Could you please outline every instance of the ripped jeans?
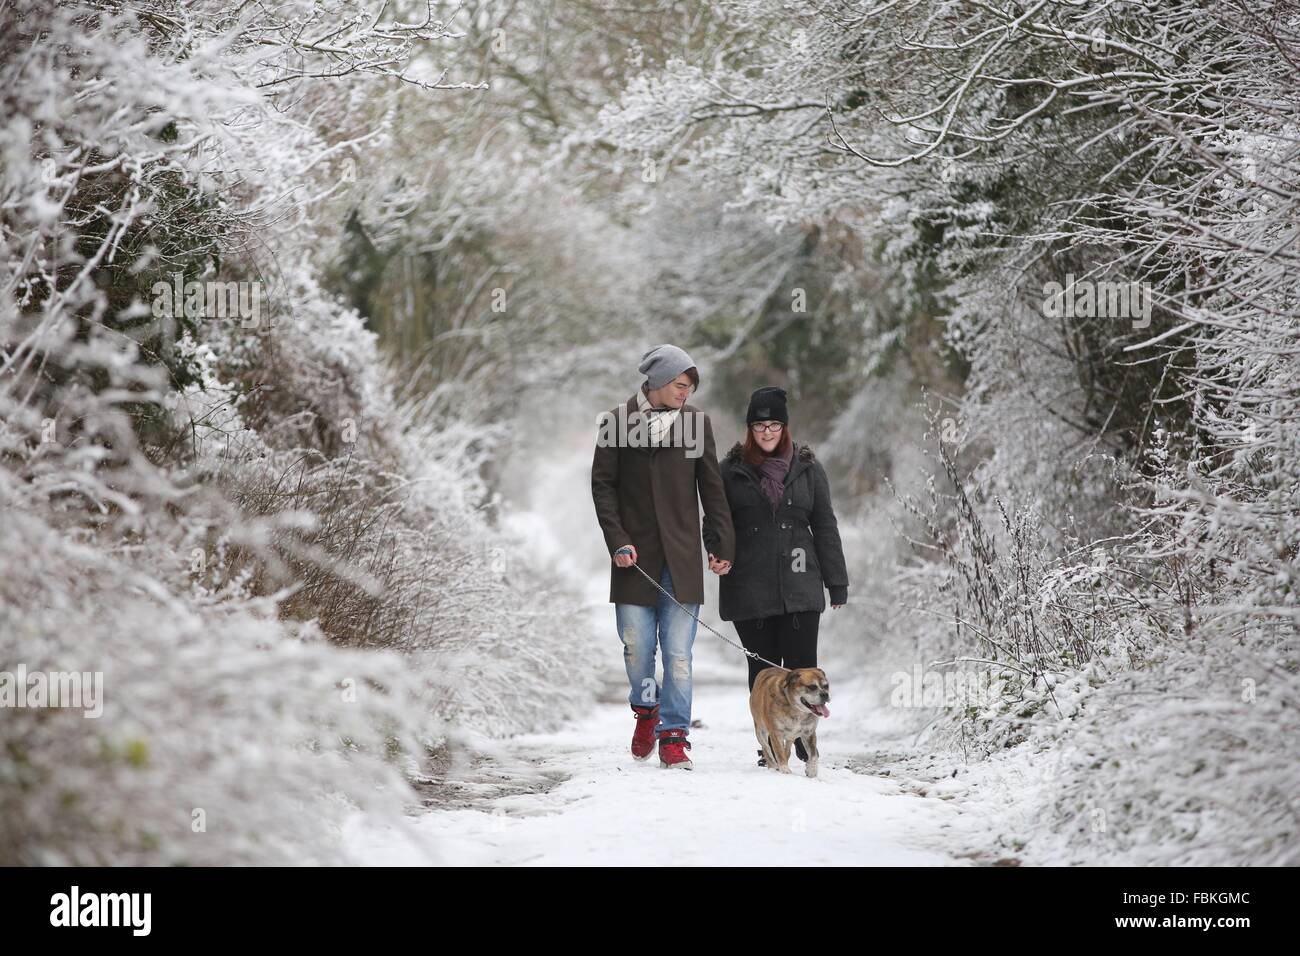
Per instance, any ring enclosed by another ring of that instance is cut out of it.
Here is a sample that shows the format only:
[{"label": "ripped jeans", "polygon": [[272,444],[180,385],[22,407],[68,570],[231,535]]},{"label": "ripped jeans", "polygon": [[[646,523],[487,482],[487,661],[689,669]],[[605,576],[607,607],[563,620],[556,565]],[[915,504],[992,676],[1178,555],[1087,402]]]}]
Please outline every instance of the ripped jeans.
[{"label": "ripped jeans", "polygon": [[[653,706],[658,700],[661,704],[657,736],[670,729],[685,730],[690,727],[692,695],[692,649],[698,622],[661,593],[655,607],[621,603],[615,603],[616,622],[624,648],[624,659],[630,686],[629,703],[638,706]],[[660,578],[661,587],[676,596],[666,560]],[[662,684],[656,680],[656,646],[663,648],[664,672]],[[697,618],[701,605],[683,603]]]}]

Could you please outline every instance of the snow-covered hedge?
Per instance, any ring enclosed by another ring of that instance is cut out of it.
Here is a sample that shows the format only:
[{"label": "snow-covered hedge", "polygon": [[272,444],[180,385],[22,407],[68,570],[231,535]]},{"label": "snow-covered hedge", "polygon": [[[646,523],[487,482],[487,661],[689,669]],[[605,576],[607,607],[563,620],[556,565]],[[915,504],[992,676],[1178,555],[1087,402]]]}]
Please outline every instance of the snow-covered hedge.
[{"label": "snow-covered hedge", "polygon": [[[457,727],[504,734],[568,717],[589,688],[546,678],[567,635],[527,602],[528,569],[505,568],[510,543],[485,520],[480,467],[500,434],[397,402],[390,372],[364,320],[319,285],[315,245],[337,225],[314,219],[320,199],[344,189],[367,145],[386,136],[383,85],[405,81],[433,91],[439,83],[401,70],[413,48],[454,36],[446,24],[386,22],[381,4],[276,2],[233,13],[228,4],[149,0],[127,7],[23,0],[7,5],[0,54],[6,118],[0,136],[0,666],[0,694],[28,695],[18,673],[78,672],[102,681],[101,714],[65,707],[4,707],[0,734],[0,861],[8,863],[330,863],[343,859],[337,825],[355,807],[400,819],[429,749],[452,744]],[[261,312],[222,317],[159,307],[162,290],[190,282],[229,283]],[[331,31],[330,51],[311,41],[318,30]]]}]

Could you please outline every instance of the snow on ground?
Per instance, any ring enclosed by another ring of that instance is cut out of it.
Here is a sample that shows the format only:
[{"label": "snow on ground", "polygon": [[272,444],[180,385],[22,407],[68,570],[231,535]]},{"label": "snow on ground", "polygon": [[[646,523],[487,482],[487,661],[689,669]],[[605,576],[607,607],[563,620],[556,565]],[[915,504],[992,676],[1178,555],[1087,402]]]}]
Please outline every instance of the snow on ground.
[{"label": "snow on ground", "polygon": [[[640,763],[628,751],[634,724],[612,605],[608,603],[608,565],[589,497],[590,437],[583,431],[566,437],[550,435],[553,456],[535,459],[503,522],[521,540],[521,552],[567,579],[581,603],[574,636],[575,670],[596,670],[607,690],[586,718],[551,731],[492,740],[464,731],[460,744],[480,754],[473,765],[450,767],[425,791],[430,808],[395,826],[356,815],[343,833],[345,847],[357,863],[399,865],[619,865],[670,861],[676,865],[964,865],[995,860],[989,817],[975,799],[970,811],[958,797],[976,796],[901,737],[900,714],[886,710],[856,682],[831,670],[831,717],[821,723],[819,777],[805,778],[803,762],[791,757],[792,776],[758,767],[742,653],[700,626],[693,649],[694,699],[690,771],[662,769],[656,755]],[[702,620],[737,642],[734,626],[716,619],[717,583],[708,573]],[[901,757],[916,758],[917,779],[884,768]]]},{"label": "snow on ground", "polygon": [[[983,840],[976,817],[950,798],[965,789],[954,781],[922,788],[909,779],[873,774],[852,714],[852,695],[832,695],[831,717],[821,723],[819,777],[805,778],[801,761],[791,758],[792,776],[759,768],[741,656],[702,628],[696,638],[693,719],[703,724],[691,730],[693,771],[664,769],[656,757],[637,762],[628,751],[633,726],[617,642],[610,623],[610,691],[587,718],[550,733],[518,735],[496,744],[489,769],[450,775],[442,791],[469,794],[450,808],[437,807],[410,822],[419,835],[356,818],[344,838],[357,863],[393,865],[623,865],[670,861],[675,865],[967,865]],[[428,859],[421,844],[436,846],[436,859]]]}]

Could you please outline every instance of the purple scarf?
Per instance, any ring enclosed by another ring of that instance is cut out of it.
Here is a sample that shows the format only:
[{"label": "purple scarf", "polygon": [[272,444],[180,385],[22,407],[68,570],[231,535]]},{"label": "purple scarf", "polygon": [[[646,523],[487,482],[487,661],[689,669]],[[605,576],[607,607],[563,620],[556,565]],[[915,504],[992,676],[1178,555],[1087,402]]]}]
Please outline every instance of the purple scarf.
[{"label": "purple scarf", "polygon": [[770,500],[774,514],[784,491],[784,480],[793,458],[793,442],[784,458],[774,454],[767,456],[759,466],[760,486],[763,494]]}]

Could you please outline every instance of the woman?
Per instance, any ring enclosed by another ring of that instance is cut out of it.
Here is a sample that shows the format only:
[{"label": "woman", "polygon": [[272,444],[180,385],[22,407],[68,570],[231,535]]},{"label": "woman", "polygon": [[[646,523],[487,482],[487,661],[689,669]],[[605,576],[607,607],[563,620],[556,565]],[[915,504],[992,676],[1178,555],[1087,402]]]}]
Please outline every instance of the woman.
[{"label": "woman", "polygon": [[[719,465],[736,535],[735,560],[729,572],[720,578],[720,618],[732,621],[745,648],[790,669],[816,666],[816,646],[820,615],[827,607],[823,588],[829,590],[831,607],[837,610],[847,602],[847,570],[825,470],[807,445],[792,441],[785,390],[770,385],[753,391],[746,416],[747,432],[744,443],[736,442]],[[748,657],[750,690],[758,673],[768,665]],[[798,758],[808,759],[802,740],[795,740]]]}]

